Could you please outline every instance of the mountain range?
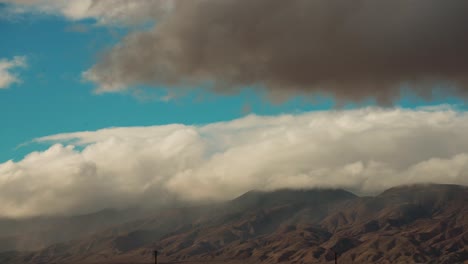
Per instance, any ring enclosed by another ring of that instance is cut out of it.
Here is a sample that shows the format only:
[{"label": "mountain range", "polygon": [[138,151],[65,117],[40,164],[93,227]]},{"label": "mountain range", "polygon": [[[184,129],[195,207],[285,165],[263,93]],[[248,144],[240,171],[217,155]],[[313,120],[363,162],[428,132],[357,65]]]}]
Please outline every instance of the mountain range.
[{"label": "mountain range", "polygon": [[389,189],[376,196],[359,196],[341,189],[280,190],[268,192],[251,191],[227,202],[204,205],[162,209],[152,212],[106,210],[83,216],[29,219],[25,220],[0,219],[0,263],[23,264],[68,263],[74,264],[109,263],[154,263],[153,251],[157,249],[159,263],[333,263],[336,257],[338,263],[438,263],[443,264],[468,263],[468,187],[455,185],[421,184],[408,186],[400,186]]}]

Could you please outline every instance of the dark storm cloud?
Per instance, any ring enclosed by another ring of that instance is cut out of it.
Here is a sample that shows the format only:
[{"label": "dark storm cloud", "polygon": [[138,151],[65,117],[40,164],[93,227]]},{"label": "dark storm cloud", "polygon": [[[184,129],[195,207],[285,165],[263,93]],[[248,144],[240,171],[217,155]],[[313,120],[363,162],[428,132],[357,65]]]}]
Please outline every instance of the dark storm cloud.
[{"label": "dark storm cloud", "polygon": [[251,85],[265,88],[270,95],[282,97],[292,94],[306,94],[323,93],[330,94],[343,101],[357,101],[371,97],[385,104],[398,97],[402,86],[410,86],[413,91],[421,96],[429,96],[434,86],[441,85],[447,94],[464,95],[468,90],[468,0],[415,0],[411,1],[397,0],[341,0],[314,1],[306,0],[260,0],[250,1],[228,0],[192,0],[177,2],[169,15],[157,23],[151,31],[131,33],[118,45],[106,52],[98,63],[84,74],[85,78],[98,83],[100,92],[120,90],[140,84],[180,87],[199,85],[212,85],[213,89],[220,92],[234,92],[244,86]]}]

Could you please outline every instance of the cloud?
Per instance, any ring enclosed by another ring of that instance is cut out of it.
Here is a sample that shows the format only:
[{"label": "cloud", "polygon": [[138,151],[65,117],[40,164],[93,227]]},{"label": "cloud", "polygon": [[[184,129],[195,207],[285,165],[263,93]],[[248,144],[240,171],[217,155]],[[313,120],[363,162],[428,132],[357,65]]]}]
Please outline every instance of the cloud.
[{"label": "cloud", "polygon": [[18,76],[18,75],[14,73],[15,69],[18,68],[23,68],[27,67],[26,58],[25,56],[16,56],[11,59],[12,60],[4,59],[0,59],[0,89],[5,89],[9,87],[11,85],[15,83],[20,83],[21,81]]},{"label": "cloud", "polygon": [[171,8],[171,0],[140,0],[136,1],[126,0],[82,0],[78,1],[60,0],[0,0],[0,3],[5,3],[9,4],[8,9],[11,13],[15,14],[29,13],[33,12],[47,14],[58,14],[72,20],[95,19],[100,25],[129,24],[136,24],[153,20],[157,17],[162,15]]},{"label": "cloud", "polygon": [[85,33],[87,33],[89,31],[89,27],[85,24],[74,24],[65,28],[65,31],[68,32]]},{"label": "cloud", "polygon": [[409,3],[404,0],[385,1],[363,0],[352,1],[336,0],[311,1],[305,0],[261,0],[249,1],[227,0],[198,0],[184,1],[162,0],[85,0],[79,1],[57,0],[1,0],[14,13],[35,12],[61,15],[72,20],[95,19],[99,25],[138,24],[145,22],[156,22],[151,30],[132,32],[113,48],[106,50],[95,65],[83,73],[84,79],[96,83],[98,92],[113,92],[131,89],[140,85],[159,87],[169,87],[171,93],[179,94],[176,90],[198,87],[210,87],[217,93],[235,93],[247,86],[265,90],[271,98],[282,100],[295,95],[332,95],[340,102],[357,102],[373,98],[382,104],[388,104],[399,98],[403,87],[424,98],[430,99],[436,87],[436,95],[461,96],[466,98],[468,90],[468,52],[465,48],[468,44],[468,2],[464,0],[443,1],[439,0],[416,0]]},{"label": "cloud", "polygon": [[409,87],[415,93],[424,98],[430,98],[434,88],[440,88],[445,95],[466,96],[468,89],[468,15],[468,2],[464,0],[444,1],[437,0],[393,1],[360,0],[356,1],[331,0],[323,1],[295,0],[290,1],[274,0],[239,1],[235,0],[194,0],[176,2],[175,7],[149,31],[130,33],[122,42],[106,52],[98,63],[84,73],[84,78],[97,84],[99,92],[112,92],[124,90],[139,85],[169,86],[173,89],[184,87],[211,86],[216,92],[227,93],[236,92],[246,86],[256,86],[266,90],[271,97],[282,99],[292,95],[309,94],[327,94],[336,97],[338,101],[358,101],[374,98],[380,103],[390,103],[399,97],[402,87]]},{"label": "cloud", "polygon": [[468,113],[444,108],[432,110],[423,110],[366,108],[357,110],[312,112],[294,115],[268,116],[251,115],[236,120],[197,126],[190,126],[177,124],[161,126],[109,128],[100,130],[53,135],[37,139],[38,142],[51,142],[53,146],[42,152],[32,152],[19,162],[9,161],[0,165],[0,212],[2,216],[19,217],[38,215],[69,214],[82,213],[111,207],[122,208],[133,205],[164,204],[174,201],[200,201],[229,199],[252,189],[270,190],[280,188],[332,187],[343,188],[360,193],[371,194],[396,185],[423,182],[468,184]]}]

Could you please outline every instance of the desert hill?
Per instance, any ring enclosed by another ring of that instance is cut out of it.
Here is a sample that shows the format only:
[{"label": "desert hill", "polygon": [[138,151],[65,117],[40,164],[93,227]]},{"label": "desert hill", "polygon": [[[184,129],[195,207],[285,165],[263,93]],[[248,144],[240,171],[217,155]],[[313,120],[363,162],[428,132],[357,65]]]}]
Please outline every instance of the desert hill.
[{"label": "desert hill", "polygon": [[431,184],[395,187],[373,197],[360,197],[343,190],[280,190],[272,192],[251,191],[229,202],[211,205],[170,209],[159,212],[152,216],[117,224],[80,239],[54,244],[37,251],[29,252],[11,251],[0,253],[0,262],[16,264],[25,263],[33,264],[46,263],[152,263],[152,251],[158,249],[160,263],[333,263],[336,252],[340,263],[468,263],[468,188],[464,186]]}]

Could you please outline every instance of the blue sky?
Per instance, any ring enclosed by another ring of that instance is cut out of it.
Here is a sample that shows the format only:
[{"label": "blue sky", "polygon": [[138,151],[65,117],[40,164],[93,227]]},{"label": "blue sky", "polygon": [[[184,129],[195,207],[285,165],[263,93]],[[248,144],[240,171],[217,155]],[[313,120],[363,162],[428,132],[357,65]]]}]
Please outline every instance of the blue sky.
[{"label": "blue sky", "polygon": [[[45,144],[27,143],[36,138],[53,134],[77,131],[94,130],[107,127],[128,126],[143,126],[174,123],[193,124],[202,124],[235,119],[250,113],[262,115],[273,115],[281,113],[296,113],[333,107],[333,99],[316,96],[314,101],[298,97],[279,103],[272,103],[260,92],[247,89],[239,94],[218,95],[209,91],[197,90],[178,98],[167,101],[161,99],[166,93],[164,87],[154,90],[146,90],[146,95],[136,95],[131,92],[96,94],[92,92],[96,85],[82,80],[81,73],[93,65],[100,52],[118,42],[127,32],[127,28],[98,26],[93,19],[77,22],[58,16],[41,15],[36,17],[26,17],[16,20],[0,19],[0,31],[4,37],[0,43],[0,57],[10,59],[14,56],[26,56],[28,68],[17,70],[22,82],[0,90],[0,112],[2,123],[0,134],[0,163],[10,159],[17,160],[33,150],[43,150],[49,146]],[[435,105],[443,103],[458,104],[464,102],[455,98],[436,100],[429,102],[414,97],[406,96],[397,103],[404,107],[416,107],[424,105]],[[71,29],[78,25],[87,27],[83,33]]]}]

